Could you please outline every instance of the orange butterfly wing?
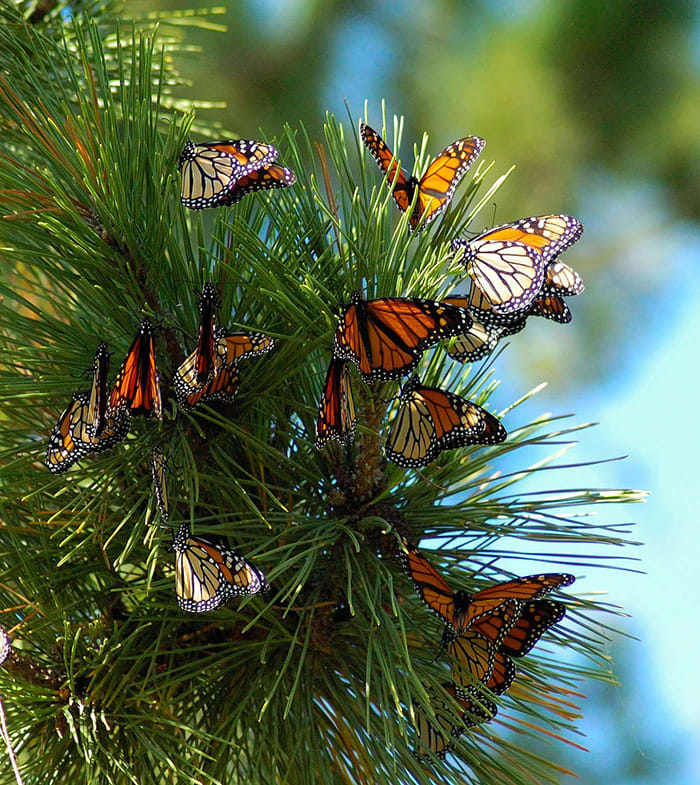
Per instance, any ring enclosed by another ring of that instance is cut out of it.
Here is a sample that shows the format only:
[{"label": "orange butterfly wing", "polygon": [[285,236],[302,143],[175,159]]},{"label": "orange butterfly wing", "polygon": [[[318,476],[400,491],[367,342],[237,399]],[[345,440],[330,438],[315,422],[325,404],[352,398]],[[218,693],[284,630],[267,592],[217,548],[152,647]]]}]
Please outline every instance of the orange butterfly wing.
[{"label": "orange butterfly wing", "polygon": [[240,168],[241,173],[246,174],[259,168],[272,163],[278,157],[278,151],[273,145],[252,140],[241,139],[239,140],[227,140],[199,145],[196,147],[210,150],[214,150],[220,153],[231,157]]},{"label": "orange butterfly wing", "polygon": [[158,374],[156,366],[155,351],[151,321],[147,318],[142,322],[137,336],[127,354],[118,373],[110,395],[109,408],[112,412],[125,407],[132,412],[142,412],[148,415],[152,414],[161,420],[162,416],[162,405]]},{"label": "orange butterfly wing", "polygon": [[403,567],[411,579],[422,601],[443,620],[449,624],[455,627],[455,611],[454,594],[448,584],[440,574],[422,555],[413,545],[404,539],[405,550],[400,551]]},{"label": "orange butterfly wing", "polygon": [[546,630],[561,620],[565,614],[565,606],[561,603],[548,600],[535,600],[524,604],[516,623],[508,630],[500,644],[502,651],[515,657],[521,657],[528,653],[539,640]]},{"label": "orange butterfly wing", "polygon": [[331,358],[325,380],[319,408],[318,418],[316,424],[316,438],[315,442],[317,449],[322,449],[329,440],[335,439],[344,444],[352,444],[356,423],[356,419],[354,403],[346,361]]},{"label": "orange butterfly wing", "polygon": [[431,222],[449,203],[460,180],[486,144],[482,138],[470,136],[455,141],[441,152],[431,164],[419,181],[418,202],[409,223],[414,230],[421,221],[423,226]]},{"label": "orange butterfly wing", "polygon": [[226,335],[221,331],[217,337],[217,355],[219,364],[226,364],[261,355],[273,350],[275,346],[274,338],[259,332],[239,332]]},{"label": "orange butterfly wing", "polygon": [[541,574],[526,576],[509,581],[494,584],[472,595],[473,601],[492,599],[517,599],[523,601],[538,599],[556,589],[571,585],[575,579],[573,575],[567,574],[551,573],[553,574]]},{"label": "orange butterfly wing", "polygon": [[211,381],[191,390],[183,396],[185,408],[194,408],[197,404],[211,400],[217,400],[229,403],[235,399],[239,385],[239,375],[235,362],[220,368],[217,374]]},{"label": "orange butterfly wing", "polygon": [[380,135],[373,129],[365,123],[360,123],[360,135],[365,145],[386,177],[388,186],[392,189],[392,195],[399,209],[403,212],[408,210],[413,197],[413,190],[415,183],[408,180],[388,147]]},{"label": "orange butterfly wing", "polygon": [[494,242],[517,243],[531,248],[541,253],[544,261],[548,262],[575,243],[581,236],[583,229],[582,225],[574,216],[554,214],[553,215],[535,216],[518,220],[518,221],[493,228],[474,239],[479,242],[489,241]]},{"label": "orange butterfly wing", "polygon": [[534,300],[527,313],[528,316],[539,316],[563,324],[570,323],[572,318],[571,312],[563,299],[557,295],[549,294],[543,294]]},{"label": "orange butterfly wing", "polygon": [[251,171],[243,175],[221,201],[221,205],[228,206],[238,202],[246,195],[256,191],[288,187],[296,183],[296,176],[292,170],[286,167],[273,163]]},{"label": "orange butterfly wing", "polygon": [[364,379],[369,382],[399,378],[415,368],[424,350],[440,340],[468,329],[471,325],[471,319],[465,311],[434,301],[416,298],[381,298],[365,301],[359,292],[354,292],[341,317],[335,334],[333,352],[336,357],[354,362]]}]

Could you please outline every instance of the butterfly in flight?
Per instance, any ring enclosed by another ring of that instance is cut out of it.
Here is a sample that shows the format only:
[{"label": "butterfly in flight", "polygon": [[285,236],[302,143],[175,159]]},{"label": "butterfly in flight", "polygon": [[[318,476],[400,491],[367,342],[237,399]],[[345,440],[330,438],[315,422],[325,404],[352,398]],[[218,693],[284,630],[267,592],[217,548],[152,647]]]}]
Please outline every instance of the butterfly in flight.
[{"label": "butterfly in flight", "polygon": [[61,415],[49,439],[45,460],[46,467],[54,474],[62,473],[81,458],[92,453],[99,453],[110,449],[125,438],[130,426],[130,416],[128,410],[111,411],[107,405],[107,378],[109,366],[109,355],[106,344],[103,342],[98,345],[95,355],[93,370],[93,379],[90,393],[80,392],[73,395],[71,402]]},{"label": "butterfly in flight", "polygon": [[168,460],[160,448],[154,446],[152,450],[151,461],[151,471],[153,483],[153,487],[156,500],[163,521],[167,522],[169,517],[169,508],[166,478],[166,468]]},{"label": "butterfly in flight", "polygon": [[199,613],[213,610],[234,597],[255,594],[269,589],[265,575],[248,560],[226,545],[191,535],[188,523],[184,521],[175,536],[171,548],[175,555],[175,577],[177,602],[180,608],[188,612]]},{"label": "butterfly in flight", "polygon": [[399,397],[399,404],[385,448],[388,459],[405,468],[419,468],[427,465],[437,458],[442,451],[478,444],[494,444],[506,440],[507,432],[498,419],[476,404],[458,395],[432,387],[422,385],[419,378],[414,375],[404,384]]},{"label": "butterfly in flight", "polygon": [[270,165],[277,158],[278,152],[274,146],[252,140],[225,140],[216,142],[195,144],[188,139],[180,156],[179,165],[181,180],[181,201],[184,206],[195,210],[221,206],[237,185],[238,181],[263,167]]},{"label": "butterfly in flight", "polygon": [[456,742],[466,729],[493,719],[497,713],[497,706],[491,701],[466,690],[462,690],[452,683],[446,682],[441,685],[442,689],[452,697],[460,707],[460,711],[457,715],[460,724],[454,722],[455,711],[450,711],[445,700],[439,700],[432,690],[427,689],[431,705],[437,724],[432,723],[426,712],[414,701],[413,705],[417,738],[415,757],[422,762],[429,762],[431,755],[443,760],[453,748]]},{"label": "butterfly in flight", "polygon": [[295,184],[297,179],[292,170],[279,164],[273,163],[262,167],[240,177],[232,188],[221,201],[221,206],[229,206],[239,201],[248,194],[256,191],[289,187]]},{"label": "butterfly in flight", "polygon": [[354,438],[356,423],[356,415],[347,362],[332,356],[329,364],[319,405],[318,416],[316,424],[316,435],[315,444],[318,450],[323,448],[329,440],[334,439],[345,445],[351,444]]},{"label": "butterfly in flight", "polygon": [[113,413],[125,408],[132,414],[142,413],[162,420],[162,404],[158,372],[156,367],[155,348],[151,320],[147,318],[142,321],[138,332],[120,368],[110,394],[108,409]]},{"label": "butterfly in flight", "polygon": [[580,238],[583,228],[579,220],[567,215],[546,215],[527,218],[493,228],[472,239],[456,238],[452,241],[452,252],[463,251],[461,260],[474,285],[486,299],[495,313],[505,315],[525,310],[535,299],[544,285],[547,265]]},{"label": "butterfly in flight", "polygon": [[475,136],[468,136],[457,140],[444,149],[430,164],[421,178],[407,177],[381,136],[367,124],[361,122],[360,129],[361,138],[384,174],[396,204],[403,213],[410,208],[417,191],[416,202],[409,220],[410,229],[423,228],[437,217],[448,205],[461,178],[485,146],[484,140]]},{"label": "butterfly in flight", "polygon": [[334,337],[333,353],[336,358],[353,362],[366,382],[400,378],[415,369],[425,349],[443,339],[465,332],[471,325],[471,319],[465,310],[426,299],[396,297],[365,300],[359,292],[353,292],[350,303],[343,310]]}]

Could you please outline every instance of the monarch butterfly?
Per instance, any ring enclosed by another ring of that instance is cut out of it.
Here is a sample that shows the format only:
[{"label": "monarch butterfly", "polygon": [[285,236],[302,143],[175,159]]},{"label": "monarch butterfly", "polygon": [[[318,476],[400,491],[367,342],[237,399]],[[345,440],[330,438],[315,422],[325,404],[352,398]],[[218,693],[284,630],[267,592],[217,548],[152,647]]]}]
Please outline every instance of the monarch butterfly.
[{"label": "monarch butterfly", "polygon": [[451,630],[458,633],[486,617],[502,605],[514,600],[519,603],[539,599],[555,589],[571,585],[575,579],[571,574],[542,574],[526,576],[509,581],[494,584],[473,594],[462,590],[453,591],[443,577],[422,554],[418,549],[407,540],[403,539],[403,548],[400,554],[404,569],[412,580],[417,592],[424,603],[448,625]]},{"label": "monarch butterfly", "polygon": [[424,175],[420,179],[406,176],[381,136],[364,122],[360,124],[360,133],[362,140],[385,175],[396,204],[402,212],[406,212],[410,207],[417,190],[417,200],[409,220],[411,229],[416,229],[420,223],[422,228],[435,219],[448,205],[461,178],[485,146],[485,140],[475,136],[470,136],[457,140],[443,150],[428,167]]},{"label": "monarch butterfly", "polygon": [[195,144],[188,139],[180,156],[179,167],[181,174],[181,203],[191,209],[201,209],[220,206],[225,198],[241,178],[260,168],[273,162],[278,154],[275,146],[251,140],[224,140],[219,142]]},{"label": "monarch butterfly", "polygon": [[96,349],[94,363],[93,380],[89,400],[87,416],[88,421],[87,428],[91,437],[99,437],[102,433],[106,424],[107,405],[108,397],[107,392],[109,365],[109,354],[107,344],[102,341]]},{"label": "monarch butterfly", "polygon": [[537,296],[544,282],[547,264],[578,240],[584,228],[578,220],[568,215],[547,215],[527,218],[493,228],[471,240],[457,238],[452,241],[452,250],[465,249],[461,260],[474,284],[487,299],[496,313],[509,314],[527,308]]},{"label": "monarch butterfly", "polygon": [[333,351],[336,358],[353,361],[366,382],[399,378],[414,370],[424,350],[442,339],[465,332],[471,325],[471,319],[465,310],[431,300],[415,298],[384,298],[364,300],[359,292],[353,292],[350,304],[345,307],[335,333]]},{"label": "monarch butterfly", "polygon": [[431,722],[426,712],[414,701],[415,726],[417,734],[417,744],[414,754],[419,761],[426,762],[430,760],[431,754],[442,759],[452,750],[457,739],[463,734],[465,729],[493,719],[497,713],[497,707],[493,702],[479,696],[477,701],[472,693],[458,688],[453,683],[447,682],[441,685],[443,690],[451,696],[460,706],[462,710],[458,715],[461,724],[454,724],[454,712],[450,712],[445,700],[439,702],[433,691],[428,689],[431,705],[437,722],[437,726]]},{"label": "monarch butterfly", "polygon": [[321,450],[329,440],[336,439],[342,444],[351,444],[354,438],[356,419],[352,390],[346,361],[331,357],[323,388],[316,425],[316,447]]},{"label": "monarch butterfly", "polygon": [[168,495],[166,481],[166,470],[167,460],[163,453],[159,448],[154,446],[152,450],[151,463],[151,469],[154,492],[159,510],[164,521],[168,522],[169,512]]},{"label": "monarch butterfly", "polygon": [[154,341],[151,321],[147,318],[141,322],[139,331],[126,356],[118,373],[110,395],[109,408],[112,412],[125,408],[134,413],[143,413],[147,415],[155,415],[158,419],[162,419],[162,405],[158,372],[156,366]]},{"label": "monarch butterfly", "polygon": [[107,411],[103,428],[99,436],[92,436],[90,425],[95,421],[90,419],[90,397],[88,393],[74,393],[72,401],[61,415],[49,439],[44,463],[52,473],[59,474],[64,472],[74,463],[89,454],[102,452],[110,449],[126,437],[130,424],[130,418],[127,410]]},{"label": "monarch butterfly", "polygon": [[11,641],[7,631],[0,625],[0,667],[7,661],[11,654]]},{"label": "monarch butterfly", "polygon": [[204,286],[200,295],[199,302],[200,327],[197,346],[195,351],[194,368],[197,383],[202,383],[206,381],[217,373],[218,369],[216,362],[216,325],[215,320],[216,292],[212,284],[207,282]]},{"label": "monarch butterfly", "polygon": [[452,295],[443,299],[442,302],[458,307],[466,308],[473,321],[472,325],[468,331],[450,340],[447,352],[454,359],[459,362],[475,362],[489,355],[496,347],[501,338],[518,332],[524,328],[526,321],[523,316],[514,321],[511,317],[512,324],[492,324],[488,318],[481,319],[481,312],[476,308],[469,305],[469,295]]},{"label": "monarch butterfly", "polygon": [[417,468],[429,465],[442,451],[476,444],[494,444],[505,440],[507,432],[498,419],[476,404],[460,396],[432,387],[423,386],[415,374],[404,384],[399,397],[399,405],[386,446],[387,458],[398,465],[407,468]]},{"label": "monarch butterfly", "polygon": [[240,332],[227,335],[223,329],[219,329],[215,336],[216,353],[214,366],[216,370],[215,376],[208,381],[197,382],[196,365],[197,349],[188,356],[175,372],[174,383],[177,401],[184,409],[192,409],[199,403],[214,400],[233,402],[239,386],[238,361],[254,356],[265,354],[274,348],[275,344],[273,337],[257,332]]},{"label": "monarch butterfly", "polygon": [[286,167],[273,163],[247,173],[238,179],[221,202],[221,206],[229,206],[239,201],[246,195],[255,191],[288,187],[296,183],[297,178],[293,171]]},{"label": "monarch butterfly", "polygon": [[188,523],[184,521],[174,538],[171,549],[175,554],[175,574],[177,602],[180,608],[189,612],[199,613],[215,609],[233,597],[255,594],[270,588],[263,573],[242,556],[228,546],[192,536]]}]

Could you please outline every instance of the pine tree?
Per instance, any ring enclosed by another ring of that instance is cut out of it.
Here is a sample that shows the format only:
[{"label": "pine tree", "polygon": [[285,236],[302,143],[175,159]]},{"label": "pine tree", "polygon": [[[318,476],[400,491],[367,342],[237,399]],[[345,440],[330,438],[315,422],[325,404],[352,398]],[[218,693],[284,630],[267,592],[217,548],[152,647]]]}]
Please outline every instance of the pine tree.
[{"label": "pine tree", "polygon": [[[499,702],[498,719],[464,735],[448,762],[419,763],[412,754],[414,700],[422,707],[447,673],[438,653],[441,626],[421,605],[397,558],[402,533],[433,546],[424,549],[458,587],[475,588],[478,578],[508,579],[498,559],[519,554],[514,542],[553,546],[539,555],[559,571],[597,563],[589,545],[623,545],[625,532],[578,517],[587,504],[640,501],[639,492],[587,489],[526,493],[520,483],[553,465],[584,425],[566,425],[556,416],[517,427],[517,402],[501,413],[510,433],[504,444],[448,452],[420,473],[385,463],[381,446],[397,384],[355,384],[360,419],[355,446],[314,448],[314,420],[340,304],[356,289],[373,296],[439,297],[464,275],[450,260],[449,241],[470,222],[505,178],[486,188],[491,167],[481,165],[443,220],[426,232],[409,233],[358,138],[354,119],[345,125],[328,115],[323,140],[313,141],[293,123],[277,139],[281,160],[298,174],[296,187],[247,197],[233,208],[191,214],[179,205],[178,156],[189,134],[219,137],[171,96],[180,80],[170,62],[178,43],[142,25],[120,26],[109,2],[2,4],[0,34],[0,195],[1,454],[0,623],[12,633],[14,655],[0,674],[0,689],[10,739],[24,783],[271,783],[446,782],[512,783],[557,782],[561,771],[522,746],[508,729],[535,736],[576,734],[572,696],[584,678],[612,680],[604,649],[609,629],[599,617],[613,609],[571,593],[567,619],[519,664],[519,680]],[[157,353],[164,400],[163,422],[136,417],[128,438],[113,451],[82,460],[65,475],[51,476],[42,463],[49,432],[76,389],[87,389],[94,347],[105,339],[114,357],[122,357],[145,315],[157,324]],[[187,521],[198,534],[222,535],[265,571],[273,589],[200,616],[184,614],[175,602],[170,530],[161,523],[151,492],[150,454],[156,445],[170,458],[171,524]],[[276,339],[276,351],[242,365],[240,391],[234,405],[203,406],[188,414],[175,405],[172,374],[197,339],[197,290],[210,280],[221,290],[220,320],[232,327],[266,331]],[[438,348],[423,359],[422,378],[485,404],[496,389],[497,358],[477,367],[457,366]],[[529,466],[522,447],[551,446],[549,457]],[[17,781],[9,765],[0,771],[0,784]],[[568,557],[558,561],[557,549],[566,544]]]}]

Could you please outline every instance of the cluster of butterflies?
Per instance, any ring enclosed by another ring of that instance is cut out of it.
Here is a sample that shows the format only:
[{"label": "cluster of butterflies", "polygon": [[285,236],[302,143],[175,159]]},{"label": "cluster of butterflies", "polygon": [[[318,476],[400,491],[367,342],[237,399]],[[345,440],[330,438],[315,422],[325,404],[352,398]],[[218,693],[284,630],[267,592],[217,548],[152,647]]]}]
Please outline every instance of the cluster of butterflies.
[{"label": "cluster of butterflies", "polygon": [[460,706],[459,725],[455,723],[444,697],[429,693],[434,716],[438,723],[434,724],[420,706],[414,704],[418,741],[417,756],[424,761],[433,755],[442,759],[452,749],[458,737],[468,728],[493,719],[497,711],[495,704],[481,693],[480,687],[484,685],[491,694],[499,695],[510,689],[516,674],[512,657],[519,658],[528,653],[548,629],[565,617],[565,607],[562,603],[543,598],[552,591],[571,585],[575,578],[568,574],[539,574],[495,584],[473,594],[461,590],[453,591],[443,577],[412,544],[404,539],[401,556],[404,567],[424,603],[446,624],[440,648],[446,656],[450,667],[452,680],[441,686]]},{"label": "cluster of butterflies", "polygon": [[[86,455],[102,452],[122,441],[128,434],[131,418],[139,414],[162,419],[162,405],[159,374],[157,370],[153,329],[150,319],[144,319],[109,392],[109,355],[107,343],[100,343],[95,353],[92,385],[89,392],[75,392],[71,402],[61,415],[49,439],[45,463],[51,472],[60,474]],[[274,348],[274,338],[259,332],[231,332],[216,325],[217,294],[212,284],[206,283],[199,297],[200,326],[197,345],[176,370],[173,379],[177,402],[184,410],[191,410],[201,403],[211,401],[232,402],[239,388],[238,363],[243,359],[267,353]],[[247,560],[225,544],[194,537],[185,521],[175,535],[171,548],[175,553],[176,596],[180,607],[190,612],[203,612],[217,607],[232,597],[264,590],[268,587],[264,575]],[[151,468],[156,499],[163,519],[168,522],[169,508],[166,481],[166,457],[157,446],[152,453]]]},{"label": "cluster of butterflies", "polygon": [[[420,468],[435,460],[442,451],[474,444],[503,442],[507,434],[499,420],[477,404],[451,392],[424,385],[414,372],[425,350],[444,341],[452,359],[471,363],[492,353],[501,337],[521,331],[531,315],[566,323],[572,319],[564,298],[584,291],[581,276],[557,257],[581,237],[582,225],[572,216],[555,214],[527,218],[493,228],[473,238],[456,237],[452,242],[454,257],[463,264],[471,281],[470,291],[437,301],[413,297],[387,297],[368,300],[355,291],[339,317],[316,422],[316,446],[321,450],[331,439],[350,446],[357,425],[348,365],[353,364],[366,384],[405,378],[385,449],[388,459],[405,468]],[[497,584],[476,593],[455,592],[413,545],[403,541],[402,561],[423,601],[446,623],[440,649],[450,663],[451,679],[441,687],[461,709],[458,725],[443,696],[431,695],[437,726],[416,703],[415,711],[420,758],[444,757],[465,729],[495,717],[496,705],[481,693],[480,686],[497,696],[508,690],[516,675],[512,659],[527,654],[545,631],[564,617],[563,604],[542,598],[552,591],[571,584],[575,578],[566,574],[543,574]],[[108,394],[109,353],[104,342],[96,350],[91,391],[75,393],[50,436],[45,463],[53,473],[62,473],[83,456],[109,449],[127,436],[132,415],[161,416],[162,405],[151,321],[145,318]],[[193,210],[231,206],[250,192],[291,186],[297,181],[293,171],[275,162],[279,153],[273,145],[252,140],[227,140],[211,143],[187,142],[179,160],[182,205]],[[230,333],[216,325],[217,292],[206,283],[199,299],[200,326],[197,346],[174,373],[174,389],[179,406],[188,410],[207,400],[231,401],[239,388],[238,363],[245,358],[266,353],[274,347],[273,339],[261,333]],[[180,608],[192,612],[210,611],[232,598],[269,589],[264,573],[226,544],[193,536],[185,521],[174,536],[176,594]],[[486,143],[473,135],[455,141],[439,154],[420,178],[407,176],[380,135],[362,122],[359,135],[381,169],[398,209],[407,214],[410,230],[421,231],[447,208],[458,184]],[[167,457],[155,446],[150,462],[156,498],[163,521],[169,521],[166,481]],[[9,639],[0,643],[9,650]]]},{"label": "cluster of butterflies", "polygon": [[[501,337],[522,331],[529,316],[542,316],[565,324],[572,316],[563,298],[583,292],[583,282],[578,273],[557,258],[581,236],[582,224],[567,214],[531,217],[497,227],[471,239],[455,238],[451,244],[455,257],[462,261],[471,280],[469,295],[452,295],[439,301],[416,298],[381,298],[367,301],[356,291],[341,313],[333,344],[333,352],[324,382],[316,426],[316,446],[321,449],[332,439],[349,446],[355,436],[356,414],[347,362],[353,363],[366,383],[402,378],[414,371],[425,349],[447,339],[449,356],[461,362],[474,362],[492,353]],[[420,468],[432,462],[442,451],[475,444],[492,444],[505,440],[507,433],[498,420],[475,403],[448,391],[423,385],[415,374],[401,387],[399,405],[385,448],[387,458],[405,468]],[[422,178],[407,177],[378,133],[363,122],[359,134],[384,173],[398,208],[405,212],[411,209],[409,226],[418,231],[445,210],[461,177],[486,144],[479,137],[465,137],[449,145],[429,166]]]}]

